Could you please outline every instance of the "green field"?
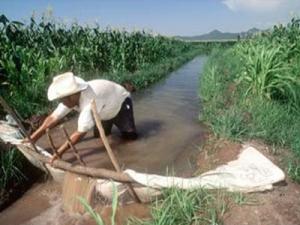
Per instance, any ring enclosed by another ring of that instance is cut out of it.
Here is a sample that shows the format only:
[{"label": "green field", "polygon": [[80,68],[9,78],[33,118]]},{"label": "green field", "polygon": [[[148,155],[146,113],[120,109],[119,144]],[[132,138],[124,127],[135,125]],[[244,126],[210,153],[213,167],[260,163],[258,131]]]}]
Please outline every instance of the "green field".
[{"label": "green field", "polygon": [[76,74],[86,79],[95,78],[106,78],[121,83],[128,82],[134,85],[136,89],[144,88],[164,77],[168,73],[196,55],[202,53],[208,53],[213,44],[205,43],[188,43],[174,39],[141,31],[128,32],[124,30],[103,29],[97,25],[92,27],[82,26],[76,23],[67,25],[59,22],[54,18],[41,18],[38,22],[32,18],[28,25],[17,21],[9,21],[3,14],[0,18],[0,75],[1,95],[25,117],[48,111],[51,106],[47,107],[48,103],[46,96],[47,89],[53,76],[68,71],[72,71]]}]

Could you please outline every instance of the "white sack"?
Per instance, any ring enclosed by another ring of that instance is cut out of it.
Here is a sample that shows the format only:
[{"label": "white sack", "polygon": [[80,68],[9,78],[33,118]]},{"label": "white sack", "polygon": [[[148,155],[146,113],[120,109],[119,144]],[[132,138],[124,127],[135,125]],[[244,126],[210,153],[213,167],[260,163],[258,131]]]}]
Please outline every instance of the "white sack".
[{"label": "white sack", "polygon": [[177,187],[183,189],[188,189],[203,188],[214,189],[221,188],[230,191],[250,192],[261,191],[272,189],[272,184],[279,182],[285,179],[285,176],[282,170],[275,165],[267,158],[254,148],[250,146],[246,146],[242,151],[237,160],[229,162],[227,165],[220,166],[214,170],[204,173],[198,177],[190,178],[182,178],[178,177],[153,175],[140,173],[133,170],[128,169],[124,171],[128,175],[137,182],[146,186],[159,189],[164,188]]}]

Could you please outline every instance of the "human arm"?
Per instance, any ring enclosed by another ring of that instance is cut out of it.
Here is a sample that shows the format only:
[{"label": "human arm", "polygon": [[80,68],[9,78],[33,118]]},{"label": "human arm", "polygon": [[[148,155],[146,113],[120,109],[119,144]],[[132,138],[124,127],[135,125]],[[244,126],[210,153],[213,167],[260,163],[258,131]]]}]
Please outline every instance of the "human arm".
[{"label": "human arm", "polygon": [[[52,114],[47,117],[43,123],[30,137],[30,138],[34,144],[43,134],[44,134],[47,128],[51,128],[57,125],[58,122],[72,110],[61,103],[60,103],[56,109],[52,112]],[[24,139],[23,143],[29,142],[28,138]]]},{"label": "human arm", "polygon": [[[31,141],[34,143],[45,133],[46,129],[54,127],[59,121],[59,119],[58,118],[51,115],[47,117],[43,123],[30,137]],[[25,139],[25,143],[27,140],[28,139]]]},{"label": "human arm", "polygon": [[[73,145],[74,145],[79,142],[81,138],[83,138],[88,131],[94,126],[94,122],[92,117],[91,115],[91,111],[89,106],[88,106],[82,110],[79,116],[78,121],[78,126],[77,131],[76,131],[71,135],[70,140],[72,144]],[[54,154],[50,162],[52,164],[54,160],[55,160],[60,156],[70,147],[68,143],[68,141],[66,141],[63,145],[62,144],[58,150],[58,154]]]}]

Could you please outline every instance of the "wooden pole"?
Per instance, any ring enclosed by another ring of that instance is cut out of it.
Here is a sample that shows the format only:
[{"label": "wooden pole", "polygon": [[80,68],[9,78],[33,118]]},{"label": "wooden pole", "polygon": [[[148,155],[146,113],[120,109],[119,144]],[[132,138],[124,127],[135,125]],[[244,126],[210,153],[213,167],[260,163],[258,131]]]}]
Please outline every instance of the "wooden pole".
[{"label": "wooden pole", "polygon": [[[105,132],[103,128],[99,114],[97,113],[95,100],[93,100],[92,105],[92,110],[95,121],[101,137],[100,140],[102,139],[104,145],[108,153],[110,159],[117,172],[121,173],[122,171],[116,158],[112,150],[106,137]],[[134,190],[131,184],[127,184],[130,192],[134,198],[135,201],[139,203],[141,203],[141,201],[138,196],[136,192]]]},{"label": "wooden pole", "polygon": [[[130,177],[126,174],[125,173],[121,173],[106,169],[100,168],[96,168],[80,166],[81,165],[72,165],[72,164],[59,159],[58,159],[53,162],[52,167],[75,173],[92,177],[96,178],[111,179],[119,182],[126,183],[136,182]],[[17,146],[19,147],[17,148],[21,149],[30,155],[34,158],[46,164],[50,164],[51,157],[46,156],[39,153],[37,153],[28,146],[22,144]]]},{"label": "wooden pole", "polygon": [[49,127],[48,129],[47,127],[46,132],[48,139],[50,145],[53,151],[57,156],[59,158],[61,158],[60,155],[59,155],[57,150],[55,146],[54,145],[53,140],[50,134]]},{"label": "wooden pole", "polygon": [[74,145],[73,145],[69,136],[64,126],[62,125],[61,127],[67,140],[68,144],[72,150],[75,156],[79,161],[82,166],[86,166],[86,164],[82,159]]}]

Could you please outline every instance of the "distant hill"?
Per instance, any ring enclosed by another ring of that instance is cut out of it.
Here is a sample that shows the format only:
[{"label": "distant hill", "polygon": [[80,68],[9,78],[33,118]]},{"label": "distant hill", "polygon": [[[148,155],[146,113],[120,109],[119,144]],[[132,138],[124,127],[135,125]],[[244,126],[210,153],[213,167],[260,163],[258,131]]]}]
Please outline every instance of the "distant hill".
[{"label": "distant hill", "polygon": [[198,40],[228,40],[237,39],[239,35],[241,39],[252,35],[260,31],[260,30],[256,28],[252,28],[245,32],[235,33],[226,32],[222,32],[218,30],[214,30],[206,34],[194,36],[176,36],[176,38],[193,41]]}]

